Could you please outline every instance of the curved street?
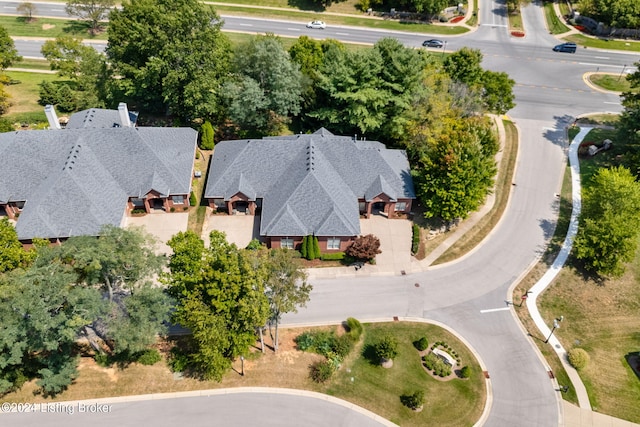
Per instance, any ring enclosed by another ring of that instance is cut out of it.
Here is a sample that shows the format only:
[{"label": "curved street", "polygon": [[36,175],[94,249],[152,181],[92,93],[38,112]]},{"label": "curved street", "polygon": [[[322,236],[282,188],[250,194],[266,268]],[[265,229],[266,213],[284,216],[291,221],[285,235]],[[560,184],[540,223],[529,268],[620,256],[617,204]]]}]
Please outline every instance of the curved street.
[{"label": "curved street", "polygon": [[[454,329],[467,340],[479,354],[489,372],[493,398],[485,426],[552,426],[562,422],[560,398],[543,364],[506,303],[511,299],[509,289],[543,252],[554,230],[557,214],[557,199],[566,162],[565,128],[576,116],[590,112],[619,112],[621,108],[618,95],[591,90],[582,79],[584,73],[598,70],[621,73],[639,59],[639,55],[582,48],[573,54],[551,52],[552,46],[558,43],[545,28],[542,6],[537,2],[523,8],[524,38],[512,38],[508,32],[505,2],[481,1],[479,19],[481,24],[475,32],[457,37],[445,37],[447,52],[465,46],[481,49],[484,55],[484,67],[496,71],[506,71],[515,81],[516,107],[509,114],[520,130],[520,150],[510,203],[502,220],[480,248],[458,261],[404,276],[357,276],[340,279],[314,279],[310,304],[297,314],[285,316],[284,324],[304,324],[338,322],[350,316],[363,320],[396,316],[434,319]],[[225,16],[225,29],[258,33],[271,32],[287,36],[318,35],[318,30],[308,30],[302,24]],[[320,35],[345,41],[371,43],[385,36],[395,36],[408,46],[420,46],[426,35],[329,26]],[[39,42],[31,40],[15,40],[21,53]]]}]

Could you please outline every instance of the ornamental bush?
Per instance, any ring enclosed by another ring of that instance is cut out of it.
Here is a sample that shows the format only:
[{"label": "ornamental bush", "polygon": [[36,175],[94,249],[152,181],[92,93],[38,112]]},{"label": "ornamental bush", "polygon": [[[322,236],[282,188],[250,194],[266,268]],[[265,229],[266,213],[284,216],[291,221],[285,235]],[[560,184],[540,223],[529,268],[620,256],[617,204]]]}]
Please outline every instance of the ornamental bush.
[{"label": "ornamental bush", "polygon": [[424,390],[418,390],[413,393],[401,396],[400,399],[403,405],[413,410],[418,409],[423,406],[424,402]]},{"label": "ornamental bush", "polygon": [[590,359],[589,355],[584,349],[580,348],[574,348],[568,351],[568,358],[569,362],[576,370],[580,370],[586,367]]},{"label": "ornamental bush", "polygon": [[348,317],[346,321],[346,325],[348,330],[347,335],[353,340],[351,341],[357,342],[362,334],[363,330],[362,324],[356,319],[352,317]]},{"label": "ornamental bush", "polygon": [[427,338],[423,336],[418,340],[414,342],[414,346],[415,346],[417,350],[422,351],[426,350],[428,347],[428,342]]},{"label": "ornamental bush", "polygon": [[376,356],[381,359],[388,360],[393,360],[397,356],[398,352],[398,344],[395,338],[390,335],[384,335],[378,342],[374,344],[374,348]]},{"label": "ornamental bush", "polygon": [[470,366],[464,366],[460,371],[460,376],[463,378],[469,378],[471,375],[472,370],[471,370]]},{"label": "ornamental bush", "polygon": [[380,249],[380,242],[378,238],[371,234],[363,236],[360,236],[354,239],[345,252],[348,255],[357,259],[364,260],[372,260],[377,254],[381,253]]},{"label": "ornamental bush", "polygon": [[154,365],[155,363],[159,362],[162,358],[158,350],[154,349],[147,349],[140,354],[137,358],[137,362],[143,365],[148,366]]},{"label": "ornamental bush", "polygon": [[329,253],[321,254],[321,259],[325,261],[340,261],[344,259],[345,257],[345,253],[343,252],[337,252],[333,253]]},{"label": "ornamental bush", "polygon": [[207,150],[212,150],[214,147],[214,131],[213,127],[209,121],[205,121],[201,128],[201,139],[200,148]]},{"label": "ornamental bush", "polygon": [[193,191],[191,191],[190,194],[189,198],[189,202],[190,206],[196,206],[197,202],[197,199]]},{"label": "ornamental bush", "polygon": [[330,379],[334,371],[333,365],[329,360],[325,360],[312,364],[310,370],[310,378],[315,382],[319,383],[323,383]]},{"label": "ornamental bush", "polygon": [[297,336],[294,340],[296,343],[299,350],[303,351],[307,351],[313,348],[315,341],[314,334],[310,331],[306,331],[301,334]]}]

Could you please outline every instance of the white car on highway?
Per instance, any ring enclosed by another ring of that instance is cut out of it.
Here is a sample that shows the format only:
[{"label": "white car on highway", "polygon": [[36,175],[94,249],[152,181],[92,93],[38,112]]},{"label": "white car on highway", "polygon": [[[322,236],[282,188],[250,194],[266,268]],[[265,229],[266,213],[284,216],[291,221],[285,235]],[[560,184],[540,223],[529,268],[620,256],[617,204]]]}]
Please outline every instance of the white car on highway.
[{"label": "white car on highway", "polygon": [[316,20],[317,21],[312,21],[307,24],[306,26],[307,28],[318,29],[324,29],[326,28],[326,24],[322,21]]}]

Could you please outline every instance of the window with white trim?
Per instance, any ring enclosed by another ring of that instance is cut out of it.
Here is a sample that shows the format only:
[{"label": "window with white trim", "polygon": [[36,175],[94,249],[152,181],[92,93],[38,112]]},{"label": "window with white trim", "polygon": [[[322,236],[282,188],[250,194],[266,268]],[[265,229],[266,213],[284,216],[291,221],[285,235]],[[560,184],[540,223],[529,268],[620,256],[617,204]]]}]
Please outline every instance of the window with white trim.
[{"label": "window with white trim", "polygon": [[292,238],[282,238],[281,241],[281,248],[290,249],[294,249],[294,242]]},{"label": "window with white trim", "polygon": [[339,250],[340,248],[340,239],[335,237],[334,237],[327,239],[327,250]]},{"label": "window with white trim", "polygon": [[405,211],[406,209],[407,203],[405,202],[396,202],[395,207],[395,211]]},{"label": "window with white trim", "polygon": [[173,195],[172,198],[173,204],[181,205],[184,204],[185,197],[182,195]]}]

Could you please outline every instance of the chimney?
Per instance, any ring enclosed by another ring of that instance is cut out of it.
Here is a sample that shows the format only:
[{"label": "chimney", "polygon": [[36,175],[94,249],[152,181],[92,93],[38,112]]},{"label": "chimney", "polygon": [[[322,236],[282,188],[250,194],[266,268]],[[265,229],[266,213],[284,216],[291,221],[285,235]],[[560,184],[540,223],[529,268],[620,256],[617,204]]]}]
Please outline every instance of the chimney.
[{"label": "chimney", "polygon": [[44,109],[49,125],[50,129],[61,129],[60,123],[58,119],[57,115],[53,106],[53,105],[48,104],[50,105],[46,105],[45,110]]},{"label": "chimney", "polygon": [[121,126],[126,127],[130,127],[132,126],[129,115],[127,104],[123,102],[121,102],[118,106],[118,111],[121,124]]}]

